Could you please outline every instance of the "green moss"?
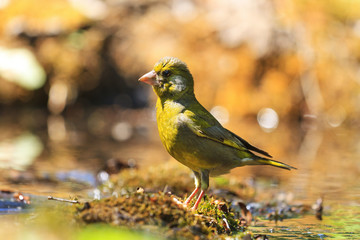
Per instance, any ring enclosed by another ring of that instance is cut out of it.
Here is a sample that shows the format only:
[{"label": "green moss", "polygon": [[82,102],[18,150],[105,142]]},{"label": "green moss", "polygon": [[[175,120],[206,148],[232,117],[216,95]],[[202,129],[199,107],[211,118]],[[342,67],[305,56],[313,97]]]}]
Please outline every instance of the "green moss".
[{"label": "green moss", "polygon": [[[241,226],[239,220],[235,218],[235,214],[228,210],[226,203],[220,202],[212,198],[204,201],[200,206],[199,210],[195,213],[190,210],[178,205],[173,199],[174,197],[170,195],[162,193],[132,193],[117,198],[113,197],[91,202],[78,209],[78,218],[81,222],[88,223],[107,223],[118,226],[125,226],[132,229],[141,230],[147,229],[150,227],[155,227],[157,232],[168,238],[192,238],[196,237],[201,239],[216,238],[221,238],[232,234],[243,233],[247,229]],[[226,226],[228,222],[229,228]]]}]

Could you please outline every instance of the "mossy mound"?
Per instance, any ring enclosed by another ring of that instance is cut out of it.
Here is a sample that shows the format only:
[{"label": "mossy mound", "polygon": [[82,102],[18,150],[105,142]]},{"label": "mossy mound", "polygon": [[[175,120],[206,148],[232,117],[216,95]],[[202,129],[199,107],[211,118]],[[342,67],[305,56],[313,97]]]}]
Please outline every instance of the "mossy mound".
[{"label": "mossy mound", "polygon": [[219,238],[225,237],[231,234],[238,234],[243,235],[248,234],[247,229],[241,226],[240,222],[228,208],[213,199],[207,200],[199,210],[199,214],[192,213],[192,211],[181,206],[175,201],[173,196],[162,193],[130,193],[130,194],[118,197],[112,197],[89,203],[86,203],[83,207],[78,209],[78,216],[81,221],[87,223],[109,223],[113,225],[129,227],[135,229],[145,229],[151,226],[156,226],[165,237],[172,238],[196,238],[200,239]]},{"label": "mossy mound", "polygon": [[[174,193],[178,196],[185,197],[193,191],[195,187],[193,175],[187,168],[179,166],[178,163],[167,163],[162,165],[144,168],[132,169],[123,169],[120,173],[112,175],[110,180],[111,184],[105,184],[100,188],[103,192],[112,194],[114,192],[122,193],[126,191],[134,192],[139,187],[144,188],[146,192],[156,192],[161,191]],[[254,188],[245,184],[238,179],[232,178],[216,177],[218,178],[210,179],[210,188],[207,193],[212,195],[213,189],[222,189],[223,191],[222,198],[227,193],[231,195],[229,198],[233,198],[234,195],[242,199],[251,199],[254,195],[255,191]]]}]

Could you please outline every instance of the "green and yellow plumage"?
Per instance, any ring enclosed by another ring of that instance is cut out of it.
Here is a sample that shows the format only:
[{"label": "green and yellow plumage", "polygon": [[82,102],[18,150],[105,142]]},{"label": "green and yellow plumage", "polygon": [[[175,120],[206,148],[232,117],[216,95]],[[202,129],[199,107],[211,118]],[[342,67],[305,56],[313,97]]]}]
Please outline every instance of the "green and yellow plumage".
[{"label": "green and yellow plumage", "polygon": [[263,157],[257,156],[253,152],[259,153],[267,157],[271,157],[268,153],[253,146],[243,139],[223,127],[197,100],[194,94],[194,85],[193,78],[185,63],[176,58],[170,57],[165,57],[155,64],[154,69],[150,72],[146,74],[139,80],[152,85],[154,90],[158,97],[156,108],[157,121],[160,138],[167,151],[177,160],[194,171],[197,187],[201,186],[201,190],[206,190],[208,186],[209,175],[214,176],[226,173],[233,168],[248,165],[269,165],[291,170],[292,167],[283,163]]}]

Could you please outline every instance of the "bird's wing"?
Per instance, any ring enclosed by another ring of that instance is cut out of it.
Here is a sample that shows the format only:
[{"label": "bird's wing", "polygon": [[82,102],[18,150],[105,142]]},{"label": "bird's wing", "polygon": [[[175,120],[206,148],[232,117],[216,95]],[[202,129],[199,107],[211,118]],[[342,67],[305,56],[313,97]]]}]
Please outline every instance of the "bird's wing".
[{"label": "bird's wing", "polygon": [[261,154],[268,157],[272,158],[272,156],[268,153],[267,152],[256,147],[252,145],[242,138],[230,131],[226,129],[224,130],[226,130],[234,137],[240,141],[243,146],[247,148],[247,149]]},{"label": "bird's wing", "polygon": [[218,142],[227,146],[235,148],[241,151],[253,151],[259,153],[268,157],[272,157],[271,155],[264,151],[253,146],[245,140],[228,130],[222,127],[220,123],[208,112],[204,109],[205,110],[197,110],[195,115],[193,112],[189,111],[183,112],[190,121],[186,121],[187,126],[194,132],[197,136],[207,138],[214,141]]}]

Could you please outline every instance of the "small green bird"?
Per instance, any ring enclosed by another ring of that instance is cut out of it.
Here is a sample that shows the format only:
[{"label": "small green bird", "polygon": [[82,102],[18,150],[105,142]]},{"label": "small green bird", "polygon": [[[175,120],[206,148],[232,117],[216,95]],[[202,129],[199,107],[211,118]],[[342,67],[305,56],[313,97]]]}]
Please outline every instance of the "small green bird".
[{"label": "small green bird", "polygon": [[171,57],[164,57],[155,64],[154,69],[141,77],[139,81],[152,85],[154,91],[158,97],[156,105],[157,124],[160,137],[163,144],[171,156],[181,163],[188,167],[194,172],[195,180],[195,189],[184,203],[186,207],[201,188],[201,191],[192,209],[196,209],[209,185],[209,176],[215,176],[227,173],[233,168],[248,165],[269,165],[289,170],[295,168],[286,164],[256,155],[251,152],[257,152],[267,157],[271,157],[268,153],[253,146],[243,139],[225,128],[198,102],[194,94],[194,83],[193,78],[186,64],[177,58]]}]

